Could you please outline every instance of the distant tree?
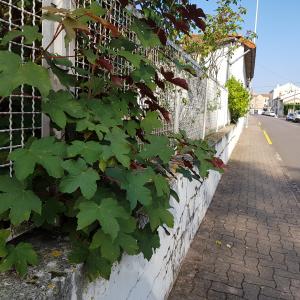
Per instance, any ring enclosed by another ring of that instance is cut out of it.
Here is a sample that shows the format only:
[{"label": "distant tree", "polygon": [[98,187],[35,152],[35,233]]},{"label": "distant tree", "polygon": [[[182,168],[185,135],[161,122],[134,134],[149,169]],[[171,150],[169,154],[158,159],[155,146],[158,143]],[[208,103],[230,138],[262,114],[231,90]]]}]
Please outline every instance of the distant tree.
[{"label": "distant tree", "polygon": [[232,77],[227,81],[226,85],[227,86],[229,95],[228,96],[228,104],[231,116],[231,122],[236,123],[240,117],[242,117],[247,113],[249,109],[250,99],[250,94],[248,90],[244,87],[242,83],[233,77]]}]

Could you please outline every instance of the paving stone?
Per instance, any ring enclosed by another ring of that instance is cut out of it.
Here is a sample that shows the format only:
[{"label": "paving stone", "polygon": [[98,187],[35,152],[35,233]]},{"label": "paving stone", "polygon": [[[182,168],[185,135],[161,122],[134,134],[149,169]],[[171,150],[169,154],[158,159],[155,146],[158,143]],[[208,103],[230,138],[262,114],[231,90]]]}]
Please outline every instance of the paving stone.
[{"label": "paving stone", "polygon": [[260,291],[260,286],[254,284],[250,284],[246,282],[243,283],[244,298],[247,299],[251,300],[253,299],[257,299]]},{"label": "paving stone", "polygon": [[[233,153],[226,172],[222,177],[211,204],[191,246],[169,298],[173,300],[182,299],[276,299],[300,299],[300,204],[296,202],[296,198],[291,189],[283,170],[275,156],[274,149],[267,144],[255,120],[250,118],[249,126],[243,133],[238,144]],[[221,246],[216,245],[217,240],[221,240]]]}]

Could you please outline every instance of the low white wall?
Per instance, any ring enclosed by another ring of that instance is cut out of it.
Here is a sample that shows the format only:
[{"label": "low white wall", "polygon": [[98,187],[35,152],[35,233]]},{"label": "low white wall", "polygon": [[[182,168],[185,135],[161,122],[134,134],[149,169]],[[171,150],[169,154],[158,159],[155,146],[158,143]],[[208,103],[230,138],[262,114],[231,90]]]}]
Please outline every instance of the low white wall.
[{"label": "low white wall", "polygon": [[[179,177],[174,187],[177,191],[180,198],[180,204],[171,198],[175,219],[174,229],[170,229],[171,234],[167,235],[162,229],[160,232],[161,246],[155,253],[150,261],[145,260],[142,255],[134,256],[130,256],[124,255],[120,264],[116,265],[109,281],[102,280],[98,280],[83,287],[79,277],[74,274],[72,282],[72,295],[71,299],[120,300],[126,299],[137,300],[143,300],[147,299],[156,300],[165,299],[169,293],[175,280],[182,262],[209,206],[221,176],[217,171],[211,171],[208,179],[201,185],[196,181],[190,182],[183,177]],[[222,158],[224,162],[228,161],[243,129],[244,125],[244,119],[241,119],[237,125],[216,145],[217,154]]]}]

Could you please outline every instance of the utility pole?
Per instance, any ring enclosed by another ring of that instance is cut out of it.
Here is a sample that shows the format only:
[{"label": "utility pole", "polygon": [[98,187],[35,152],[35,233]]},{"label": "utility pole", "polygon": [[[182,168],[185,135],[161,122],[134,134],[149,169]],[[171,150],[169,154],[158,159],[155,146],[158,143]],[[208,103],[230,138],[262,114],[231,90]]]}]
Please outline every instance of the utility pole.
[{"label": "utility pole", "polygon": [[[256,11],[255,22],[255,26],[254,31],[255,35],[257,34],[257,30],[258,16],[259,4],[259,0],[257,0],[256,5]],[[256,43],[256,35],[254,38],[254,43]]]},{"label": "utility pole", "polygon": [[294,95],[293,108],[293,113],[295,113],[295,106],[296,94],[296,90],[294,91]]}]

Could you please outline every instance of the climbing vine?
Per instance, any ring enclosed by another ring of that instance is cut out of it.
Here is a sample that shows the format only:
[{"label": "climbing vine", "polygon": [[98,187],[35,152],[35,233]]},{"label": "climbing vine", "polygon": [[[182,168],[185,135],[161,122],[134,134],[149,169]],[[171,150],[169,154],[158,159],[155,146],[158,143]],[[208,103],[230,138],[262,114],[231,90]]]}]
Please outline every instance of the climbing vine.
[{"label": "climbing vine", "polygon": [[[160,244],[158,230],[162,225],[167,233],[173,225],[173,216],[170,211],[170,195],[179,201],[177,194],[171,187],[171,182],[179,173],[191,180],[195,179],[200,181],[208,175],[208,169],[221,169],[222,161],[214,157],[215,151],[203,140],[191,140],[182,132],[155,136],[154,131],[162,127],[164,122],[170,122],[170,114],[158,101],[158,94],[163,94],[167,83],[188,89],[188,84],[184,79],[177,77],[174,71],[158,66],[151,61],[148,50],[156,48],[162,61],[170,61],[166,49],[167,39],[177,40],[180,35],[189,33],[191,27],[197,27],[201,30],[205,29],[205,15],[202,10],[186,1],[114,1],[111,7],[118,5],[131,16],[130,34],[110,21],[111,8],[102,6],[95,0],[90,6],[71,9],[58,8],[53,6],[43,8],[43,19],[57,23],[57,29],[47,47],[41,47],[35,61],[22,61],[19,54],[9,51],[9,43],[21,37],[25,44],[43,40],[38,27],[28,25],[10,30],[1,40],[0,61],[0,101],[4,101],[12,93],[20,93],[20,85],[36,88],[40,92],[42,112],[49,117],[53,134],[46,137],[29,139],[24,148],[15,150],[7,157],[14,163],[13,176],[0,175],[0,216],[2,228],[0,232],[0,271],[15,269],[22,277],[26,274],[28,266],[38,264],[38,257],[31,244],[25,241],[18,243],[6,243],[10,232],[3,225],[17,226],[27,221],[35,226],[69,235],[72,245],[72,250],[69,256],[70,263],[84,263],[90,280],[99,276],[109,278],[112,264],[120,259],[124,252],[130,255],[142,253],[148,261]],[[79,45],[75,53],[69,56],[62,56],[50,52],[51,45],[64,33],[66,47],[75,42]],[[89,68],[82,68],[72,62],[73,55],[89,61]],[[118,72],[115,62],[120,59],[129,65],[126,75]],[[194,74],[193,70],[182,62],[176,61],[176,65],[187,72]],[[109,33],[109,40],[104,40],[104,33]],[[52,78],[57,78],[55,87]]]}]

